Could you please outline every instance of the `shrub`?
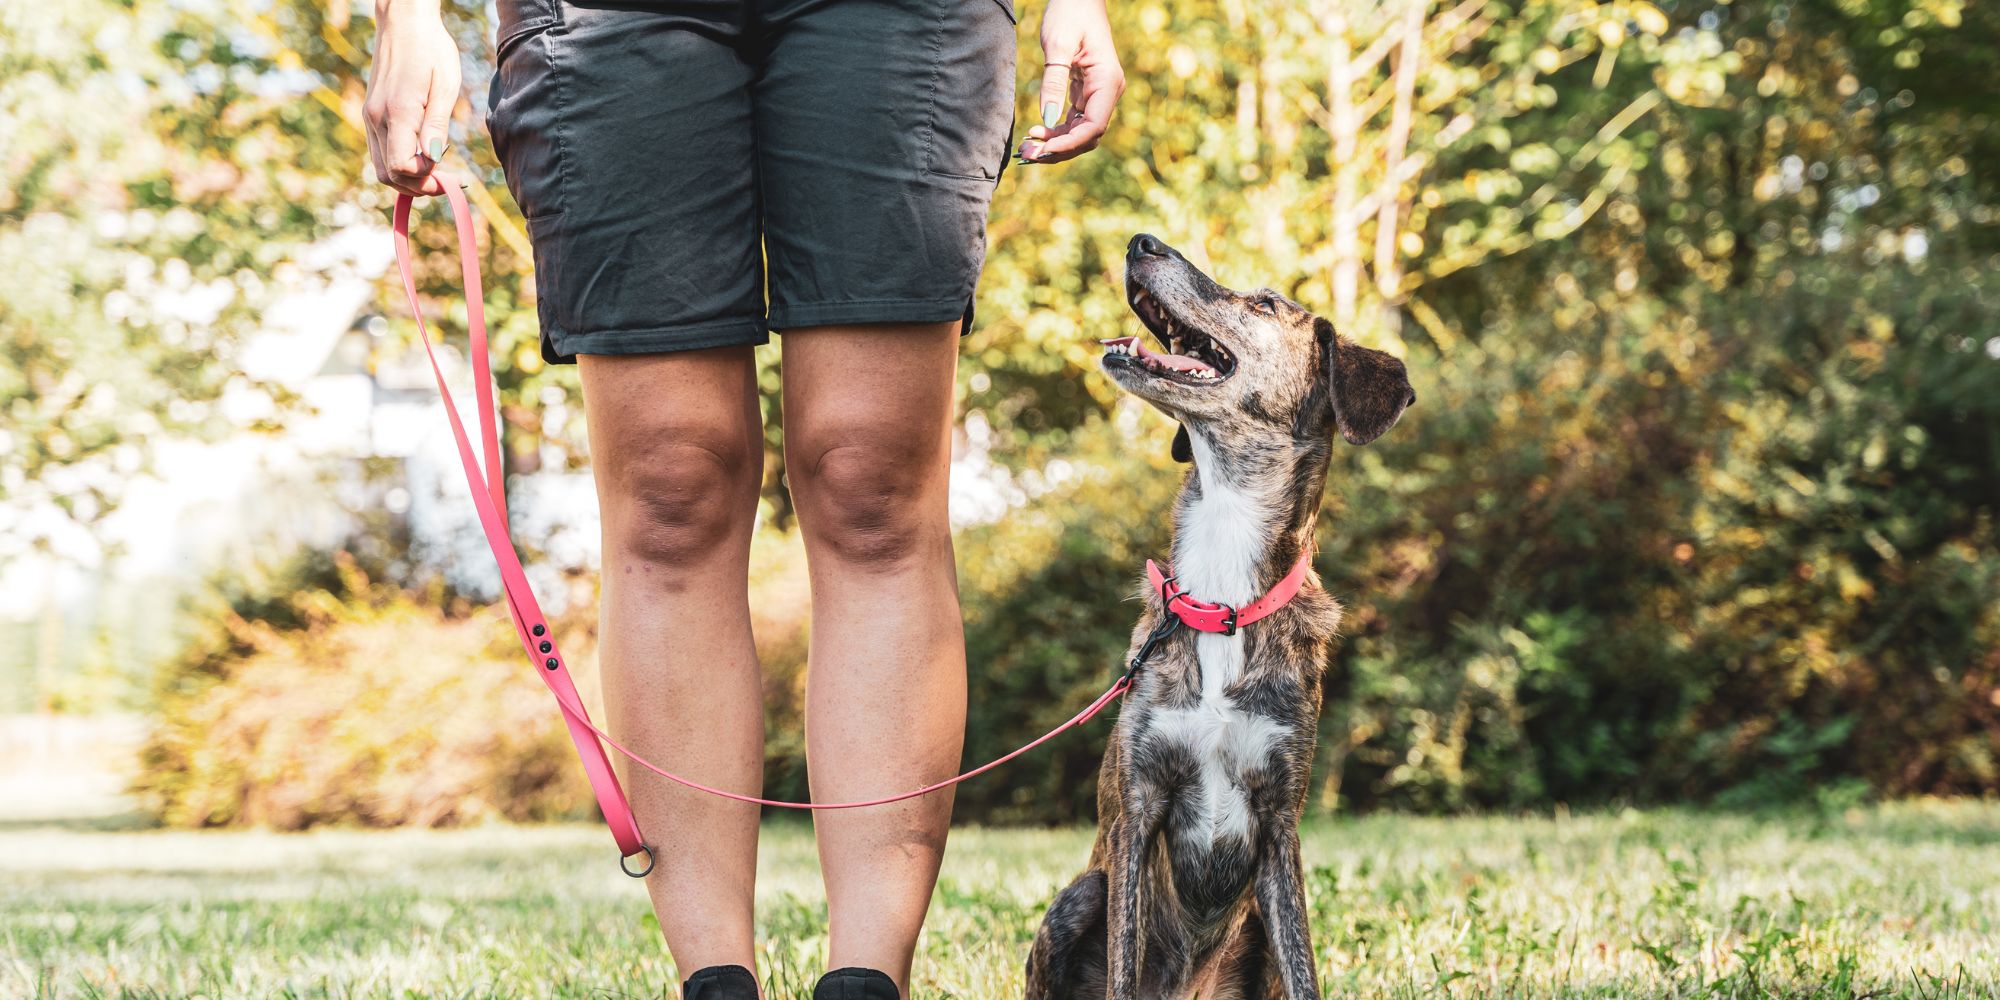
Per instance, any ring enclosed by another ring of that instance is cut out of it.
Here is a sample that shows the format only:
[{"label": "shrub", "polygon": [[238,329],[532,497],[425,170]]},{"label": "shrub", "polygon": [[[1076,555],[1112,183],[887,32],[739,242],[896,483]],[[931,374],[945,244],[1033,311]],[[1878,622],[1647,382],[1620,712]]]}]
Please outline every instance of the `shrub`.
[{"label": "shrub", "polygon": [[[493,817],[528,821],[586,814],[593,808],[589,790],[547,691],[529,676],[502,611],[447,614],[405,592],[371,583],[349,557],[313,555],[302,556],[260,585],[231,584],[205,617],[213,624],[162,677],[155,729],[143,751],[143,771],[136,788],[163,823],[179,826],[255,825],[290,830],[337,822],[374,826],[463,824]],[[557,627],[570,662],[578,671],[587,704],[595,705],[593,636],[587,629]]]},{"label": "shrub", "polygon": [[[303,552],[275,567],[247,567],[216,581],[193,615],[205,628],[161,674],[154,698],[155,727],[145,747],[136,790],[161,822],[176,826],[263,826],[289,830],[332,824],[454,826],[495,817],[523,821],[596,815],[595,803],[556,706],[522,657],[504,610],[451,596],[440,586],[422,594],[375,582],[351,549],[337,553]],[[802,548],[796,536],[774,534],[760,543],[753,572],[753,620],[765,669],[766,787],[774,796],[805,795],[802,725],[806,600]],[[601,723],[594,596],[551,622],[586,705]]]}]

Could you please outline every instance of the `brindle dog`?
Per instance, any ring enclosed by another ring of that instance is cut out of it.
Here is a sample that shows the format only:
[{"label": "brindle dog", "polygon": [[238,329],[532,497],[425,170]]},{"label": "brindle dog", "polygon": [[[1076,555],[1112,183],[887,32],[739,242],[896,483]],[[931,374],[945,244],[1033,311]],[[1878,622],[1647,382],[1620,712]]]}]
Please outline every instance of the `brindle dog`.
[{"label": "brindle dog", "polygon": [[[1027,962],[1027,996],[1033,1000],[1169,998],[1319,998],[1305,907],[1298,830],[1315,743],[1323,670],[1342,612],[1310,572],[1298,595],[1275,613],[1230,635],[1176,629],[1156,646],[1127,694],[1099,775],[1098,834],[1087,870],[1052,901]],[[1311,548],[1335,431],[1352,444],[1365,444],[1388,430],[1415,399],[1400,360],[1338,337],[1331,324],[1272,291],[1238,292],[1222,287],[1161,241],[1141,233],[1127,247],[1127,293],[1133,310],[1170,353],[1152,352],[1135,337],[1108,341],[1102,367],[1119,385],[1179,421],[1174,457],[1192,463],[1174,509],[1172,565],[1180,586],[1197,600],[1240,606],[1259,598]],[[1151,592],[1132,638],[1135,652],[1162,620],[1161,595]]]}]

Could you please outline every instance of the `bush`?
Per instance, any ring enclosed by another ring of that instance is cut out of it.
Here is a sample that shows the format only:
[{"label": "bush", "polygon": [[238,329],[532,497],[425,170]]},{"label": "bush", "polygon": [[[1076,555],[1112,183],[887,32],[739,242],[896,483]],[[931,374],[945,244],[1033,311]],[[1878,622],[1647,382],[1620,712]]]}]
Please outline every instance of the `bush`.
[{"label": "bush", "polygon": [[1992,738],[2000,696],[2000,541],[1993,530],[2000,470],[1991,429],[2000,418],[2000,367],[1980,353],[1995,311],[1981,290],[1890,267],[1864,277],[1800,268],[1786,287],[1697,301],[1674,313],[1616,312],[1556,334],[1489,326],[1480,343],[1412,365],[1434,402],[1334,480],[1339,512],[1325,519],[1320,569],[1350,607],[1349,638],[1336,658],[1322,799],[1430,810],[1616,800],[1760,802],[1811,798],[1852,778],[1885,795],[1989,793],[2000,786]]},{"label": "bush", "polygon": [[[447,614],[405,592],[371,583],[348,556],[304,555],[263,582],[230,585],[205,617],[213,626],[162,677],[155,730],[143,751],[143,771],[136,788],[162,822],[177,826],[258,825],[289,831],[334,822],[375,826],[464,824],[495,817],[526,821],[588,814],[595,806],[547,690],[531,678],[501,610]],[[594,705],[594,638],[588,630],[557,625],[588,704]]]},{"label": "bush", "polygon": [[[205,628],[161,673],[153,701],[154,724],[135,789],[161,823],[187,827],[251,825],[293,830],[324,824],[448,826],[498,817],[518,821],[596,816],[595,802],[555,704],[521,654],[503,609],[454,597],[438,585],[421,593],[376,582],[385,572],[364,572],[358,546],[337,553],[305,552],[271,568],[249,567],[217,580],[193,615]],[[765,671],[767,790],[779,798],[805,796],[803,727],[806,591],[802,546],[795,535],[774,534],[760,542],[753,568],[753,622]],[[586,596],[551,622],[593,719],[604,719],[597,682],[595,598]]]}]

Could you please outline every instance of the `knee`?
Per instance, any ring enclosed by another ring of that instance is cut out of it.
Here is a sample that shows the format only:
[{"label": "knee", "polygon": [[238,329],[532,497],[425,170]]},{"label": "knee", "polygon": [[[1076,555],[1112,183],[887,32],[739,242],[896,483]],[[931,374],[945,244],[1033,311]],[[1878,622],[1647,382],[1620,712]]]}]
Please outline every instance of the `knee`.
[{"label": "knee", "polygon": [[705,562],[746,537],[754,514],[758,464],[747,446],[718,446],[681,441],[650,447],[626,460],[610,479],[618,515],[606,517],[608,540],[625,555],[642,563],[670,568]]},{"label": "knee", "polygon": [[947,472],[940,446],[892,433],[859,433],[846,436],[813,456],[791,479],[798,501],[801,525],[809,541],[846,563],[881,566],[901,563],[935,541],[948,537],[943,487]]}]

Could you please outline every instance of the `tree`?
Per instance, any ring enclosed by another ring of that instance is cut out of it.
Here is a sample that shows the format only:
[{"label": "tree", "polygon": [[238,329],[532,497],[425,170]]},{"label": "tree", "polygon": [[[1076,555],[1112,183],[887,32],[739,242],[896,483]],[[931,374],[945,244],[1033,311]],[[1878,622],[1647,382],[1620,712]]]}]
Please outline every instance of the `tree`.
[{"label": "tree", "polygon": [[[34,549],[89,550],[89,527],[115,506],[130,478],[148,468],[149,445],[164,435],[212,433],[241,420],[267,428],[289,401],[278,387],[255,384],[235,369],[230,358],[273,294],[308,278],[291,261],[299,248],[332,229],[352,172],[327,138],[334,119],[323,107],[296,101],[296,67],[242,29],[241,11],[172,4],[83,0],[74,4],[10,5],[0,18],[0,146],[0,267],[9,287],[0,298],[0,413],[0,501],[17,521],[0,542],[0,561]],[[226,416],[219,408],[227,396],[237,408]]]}]

